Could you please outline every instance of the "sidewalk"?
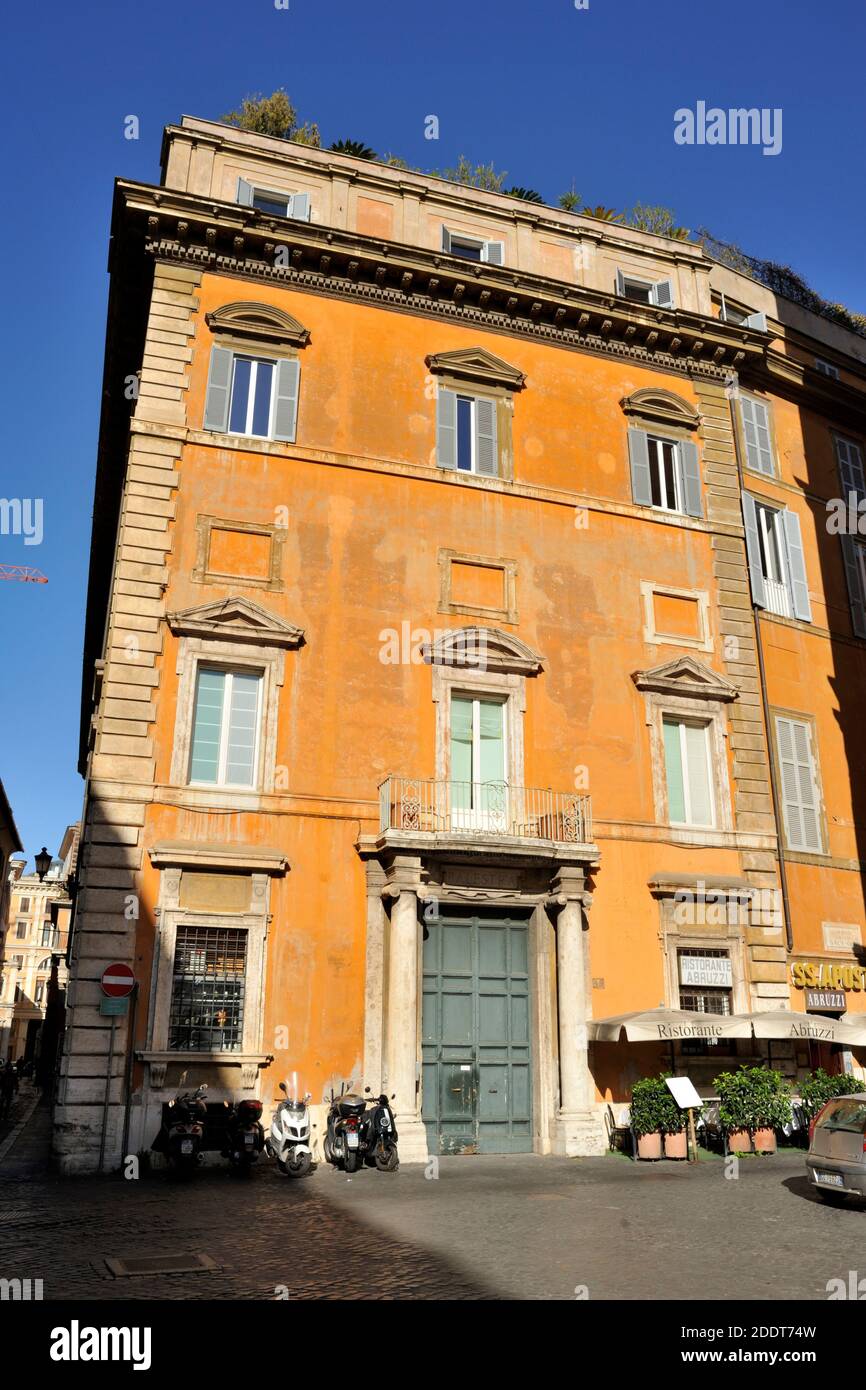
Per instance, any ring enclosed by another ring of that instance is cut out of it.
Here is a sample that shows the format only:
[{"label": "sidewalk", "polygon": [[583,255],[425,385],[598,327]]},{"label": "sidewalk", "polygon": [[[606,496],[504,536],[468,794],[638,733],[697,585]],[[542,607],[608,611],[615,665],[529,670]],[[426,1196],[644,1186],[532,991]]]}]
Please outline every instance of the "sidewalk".
[{"label": "sidewalk", "polygon": [[40,1102],[36,1088],[24,1081],[8,1120],[4,1125],[0,1145],[0,1179],[9,1180],[42,1177],[49,1169],[51,1139],[51,1106]]}]

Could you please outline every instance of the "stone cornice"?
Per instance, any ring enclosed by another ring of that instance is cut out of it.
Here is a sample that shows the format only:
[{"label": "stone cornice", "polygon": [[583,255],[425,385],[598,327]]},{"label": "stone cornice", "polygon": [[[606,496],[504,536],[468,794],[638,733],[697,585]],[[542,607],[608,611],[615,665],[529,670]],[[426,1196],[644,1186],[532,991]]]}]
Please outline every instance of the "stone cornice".
[{"label": "stone cornice", "polygon": [[657,693],[728,702],[735,700],[739,695],[738,688],[725,678],[702,663],[684,655],[654,668],[634,672],[631,677],[638,689]]},{"label": "stone cornice", "polygon": [[641,305],[605,292],[488,264],[459,261],[443,253],[360,235],[350,231],[272,217],[257,210],[175,191],[121,181],[117,187],[118,210],[124,221],[143,229],[146,250],[156,258],[205,270],[441,318],[576,349],[640,362],[649,368],[720,380],[732,369],[740,372],[764,359],[767,336],[708,316]]},{"label": "stone cornice", "polygon": [[203,842],[161,842],[149,848],[149,858],[156,868],[175,867],[194,869],[212,868],[229,869],[238,872],[284,874],[289,867],[288,857],[279,849],[252,845],[231,845]]}]

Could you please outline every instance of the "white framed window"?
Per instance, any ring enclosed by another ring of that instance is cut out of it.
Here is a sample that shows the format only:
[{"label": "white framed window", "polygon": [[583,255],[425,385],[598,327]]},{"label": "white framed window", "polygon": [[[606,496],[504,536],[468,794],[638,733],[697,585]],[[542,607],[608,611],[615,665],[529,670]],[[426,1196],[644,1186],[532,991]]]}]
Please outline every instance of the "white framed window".
[{"label": "white framed window", "polygon": [[474,824],[482,826],[505,810],[504,801],[508,781],[506,725],[507,701],[452,691],[450,715],[450,787],[452,822],[466,826]]},{"label": "white framed window", "polygon": [[710,722],[685,719],[667,713],[662,720],[667,791],[668,816],[670,824],[700,828],[713,828],[715,824],[714,794],[710,745]]},{"label": "white framed window", "polygon": [[690,1012],[719,1014],[727,1016],[732,1013],[733,977],[731,956],[727,950],[714,948],[687,948],[678,948],[677,955],[680,1009]]},{"label": "white framed window", "polygon": [[261,715],[262,673],[257,671],[224,669],[199,664],[196,677],[188,778],[189,785],[251,787],[256,785]]},{"label": "white framed window", "polygon": [[664,279],[654,282],[617,270],[616,285],[616,292],[618,296],[640,303],[662,307],[674,308],[673,282],[669,279]]},{"label": "white framed window", "polygon": [[743,508],[752,595],[755,604],[782,617],[794,617],[807,622],[811,621],[811,603],[809,595],[799,517],[789,509],[777,508],[756,500],[749,493],[743,493]]},{"label": "white framed window", "polygon": [[835,434],[834,439],[836,455],[843,495],[846,502],[852,491],[860,499],[866,497],[866,480],[864,474],[863,458],[860,445],[854,441]]},{"label": "white framed window", "polygon": [[681,479],[681,466],[677,441],[649,436],[648,443],[652,505],[657,508],[673,512],[683,512],[683,487]]},{"label": "white framed window", "polygon": [[453,232],[443,225],[442,232],[442,249],[449,254],[473,261],[500,265],[504,264],[504,242],[476,237],[460,232]]},{"label": "white framed window", "polygon": [[786,843],[790,849],[818,853],[823,851],[817,770],[813,747],[811,722],[777,714],[775,721],[783,804]]},{"label": "white framed window", "polygon": [[762,311],[755,311],[743,306],[734,304],[722,294],[721,299],[720,316],[721,320],[741,326],[767,332],[766,314]]},{"label": "white framed window", "polygon": [[851,535],[842,535],[841,539],[853,630],[856,636],[866,639],[866,543]]},{"label": "white framed window", "polygon": [[212,347],[203,425],[206,430],[243,436],[294,442],[296,432],[299,388],[300,364],[297,358],[272,358],[233,350],[219,345]]},{"label": "white framed window", "polygon": [[16,939],[26,939],[28,925],[26,921],[19,921],[16,925]]},{"label": "white framed window", "polygon": [[840,376],[838,368],[833,364],[821,358],[815,358],[814,363],[815,370],[828,377],[835,380],[839,380]]},{"label": "white framed window", "polygon": [[19,910],[23,913],[29,913],[30,909],[30,897],[22,897],[20,901],[20,906]]},{"label": "white framed window", "polygon": [[497,476],[499,472],[499,455],[497,421],[497,403],[495,399],[453,390],[440,386],[437,395],[437,461],[439,467],[486,476]]},{"label": "white framed window", "polygon": [[239,177],[237,199],[238,204],[252,207],[275,216],[291,218],[306,221],[310,221],[310,199],[308,194],[295,192],[291,193],[274,191],[255,186]]},{"label": "white framed window", "polygon": [[740,406],[747,465],[751,470],[769,476],[774,476],[776,471],[774,465],[769,410],[767,404],[753,397],[741,393]]},{"label": "white framed window", "polygon": [[629,457],[633,500],[636,504],[674,513],[702,517],[700,472],[697,446],[690,440],[679,440],[656,435],[635,427],[628,427]]}]

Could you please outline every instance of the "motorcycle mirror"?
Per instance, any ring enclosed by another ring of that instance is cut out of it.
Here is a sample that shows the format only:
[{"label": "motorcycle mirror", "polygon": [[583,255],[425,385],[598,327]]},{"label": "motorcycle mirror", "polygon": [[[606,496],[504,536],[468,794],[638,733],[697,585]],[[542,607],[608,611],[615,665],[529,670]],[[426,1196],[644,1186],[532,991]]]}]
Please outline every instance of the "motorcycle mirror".
[{"label": "motorcycle mirror", "polygon": [[208,1086],[206,1082],[199,1087],[200,1091],[205,1092],[208,1090]]},{"label": "motorcycle mirror", "polygon": [[365,1094],[370,1093],[371,1089],[369,1086],[368,1086],[364,1088]]},{"label": "motorcycle mirror", "polygon": [[391,1099],[395,1099],[396,1097],[396,1093],[392,1093],[391,1098]]},{"label": "motorcycle mirror", "polygon": [[230,1108],[230,1104],[229,1102],[224,1100],[223,1104],[224,1108],[228,1109]]},{"label": "motorcycle mirror", "polygon": [[286,1084],[283,1080],[279,1084],[279,1089],[286,1094],[288,1094]]}]

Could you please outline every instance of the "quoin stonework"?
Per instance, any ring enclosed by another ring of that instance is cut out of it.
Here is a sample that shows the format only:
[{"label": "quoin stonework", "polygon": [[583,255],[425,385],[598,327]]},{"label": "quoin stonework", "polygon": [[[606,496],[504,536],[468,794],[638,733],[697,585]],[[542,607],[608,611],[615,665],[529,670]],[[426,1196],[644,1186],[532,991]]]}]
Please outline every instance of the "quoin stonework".
[{"label": "quoin stonework", "polygon": [[[88,1171],[149,1147],[181,1078],[208,1085],[211,1102],[258,1094],[269,1109],[292,1072],[320,1110],[331,1088],[350,1082],[394,1092],[402,1161],[461,1152],[601,1153],[607,1118],[638,1077],[684,1057],[697,1081],[756,1054],[756,1043],[676,1035],[653,1044],[593,1041],[592,1021],[664,1005],[698,1014],[816,1008],[807,981],[843,995],[841,1012],[862,1011],[865,795],[866,551],[861,537],[827,531],[827,502],[865,489],[866,341],[713,261],[701,246],[188,117],[165,132],[160,186],[118,181],[112,218],[111,289],[84,663],[81,756],[87,791],[54,1149],[64,1172]],[[139,985],[133,1008],[115,1019],[100,1012],[100,976],[113,961],[131,965]],[[774,1062],[793,1077],[830,1056],[811,1035],[774,1046]]]}]

